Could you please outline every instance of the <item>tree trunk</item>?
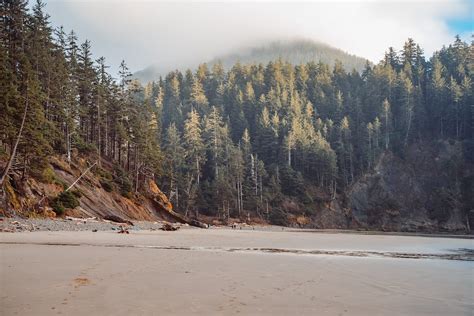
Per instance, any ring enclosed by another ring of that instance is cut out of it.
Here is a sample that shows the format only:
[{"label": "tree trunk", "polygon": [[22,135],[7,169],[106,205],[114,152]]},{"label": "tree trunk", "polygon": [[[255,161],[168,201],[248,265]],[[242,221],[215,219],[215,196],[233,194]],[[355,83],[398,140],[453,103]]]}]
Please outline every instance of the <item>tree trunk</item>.
[{"label": "tree trunk", "polygon": [[458,102],[456,102],[456,140],[460,139],[459,138],[459,109]]},{"label": "tree trunk", "polygon": [[[130,141],[127,141],[127,171],[130,172]],[[136,164],[136,161],[135,162]]]},{"label": "tree trunk", "polygon": [[288,140],[288,166],[291,167],[291,147],[290,140]]},{"label": "tree trunk", "polygon": [[405,137],[404,146],[406,147],[408,144],[408,139],[411,126],[412,116],[412,111],[410,111],[408,115],[408,122],[407,131]]},{"label": "tree trunk", "polygon": [[119,136],[118,145],[117,143],[118,149],[118,154],[119,166],[122,167],[122,140]]},{"label": "tree trunk", "polygon": [[350,169],[351,183],[353,183],[354,179],[353,163],[352,154],[352,149],[349,154],[350,165]]},{"label": "tree trunk", "polygon": [[368,167],[369,171],[371,169],[372,157],[372,146],[371,137],[369,134],[369,150],[368,157],[369,155],[368,163]]},{"label": "tree trunk", "polygon": [[67,122],[66,127],[66,140],[67,160],[70,165],[71,162],[71,136],[69,128],[69,124]]},{"label": "tree trunk", "polygon": [[64,192],[68,192],[81,178],[97,164],[97,160],[95,163],[90,166],[75,180]]},{"label": "tree trunk", "polygon": [[28,94],[28,88],[27,90],[25,104],[24,111],[21,124],[16,141],[12,151],[6,167],[5,168],[0,177],[0,189],[4,190],[3,189],[4,182],[12,166],[15,159],[16,153],[21,137],[24,127],[26,119],[28,109],[29,105]]},{"label": "tree trunk", "polygon": [[199,158],[196,158],[197,174],[197,185],[199,188],[200,180],[200,169]]},{"label": "tree trunk", "polygon": [[177,183],[176,188],[176,209],[179,209],[179,186]]},{"label": "tree trunk", "polygon": [[138,148],[136,148],[135,153],[135,170],[135,193],[138,193],[139,181],[139,169],[140,167],[138,161]]},{"label": "tree trunk", "polygon": [[104,153],[107,158],[108,156],[108,119],[107,114],[106,112],[105,125],[105,130],[104,147]]},{"label": "tree trunk", "polygon": [[100,107],[100,96],[98,96],[97,109],[97,113],[98,137],[98,155],[99,157],[98,161],[98,165],[101,166],[101,156],[102,152],[101,143],[101,126]]}]

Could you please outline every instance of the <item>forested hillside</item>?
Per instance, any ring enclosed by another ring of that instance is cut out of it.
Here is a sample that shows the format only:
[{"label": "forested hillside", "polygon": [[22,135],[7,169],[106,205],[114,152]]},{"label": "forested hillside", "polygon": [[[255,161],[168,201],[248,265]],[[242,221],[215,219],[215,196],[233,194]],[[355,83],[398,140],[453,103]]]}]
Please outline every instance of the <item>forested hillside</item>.
[{"label": "forested hillside", "polygon": [[[266,64],[271,61],[282,60],[296,65],[311,62],[321,62],[333,67],[336,61],[340,61],[346,71],[351,71],[355,68],[358,72],[362,71],[366,63],[366,59],[353,55],[351,55],[341,50],[322,43],[306,40],[292,40],[273,42],[258,47],[243,49],[239,50],[230,54],[219,56],[208,62],[210,67],[220,62],[226,71],[231,69],[236,63],[247,64]],[[173,66],[169,65],[157,65],[148,67],[133,74],[133,77],[143,82],[147,82],[156,80],[161,76],[169,72],[164,69],[174,70]]]},{"label": "forested hillside", "polygon": [[271,61],[281,59],[294,65],[305,64],[309,62],[320,62],[328,65],[332,68],[337,61],[341,62],[346,71],[350,71],[354,69],[358,71],[362,71],[367,61],[363,58],[349,54],[341,50],[322,43],[306,40],[291,40],[274,42],[267,45],[261,46],[222,56],[214,59],[209,63],[212,65],[220,61],[223,65],[225,69],[231,69],[235,64],[239,62],[243,64],[258,63],[266,64]]},{"label": "forested hillside", "polygon": [[[0,61],[0,160],[4,161],[2,170],[20,175],[23,180],[33,177],[43,181],[51,181],[48,171],[48,157],[59,155],[69,162],[74,151],[92,160],[105,161],[114,165],[114,178],[124,196],[143,190],[149,178],[157,181],[177,210],[187,215],[199,213],[222,218],[256,216],[274,223],[324,226],[355,227],[365,220],[357,214],[367,212],[368,204],[361,203],[360,193],[364,185],[369,186],[367,195],[373,197],[372,188],[398,186],[389,190],[391,203],[387,204],[387,195],[380,195],[383,203],[369,206],[375,210],[396,212],[398,224],[411,216],[401,211],[407,197],[399,187],[410,187],[415,180],[420,182],[419,195],[427,195],[423,201],[407,205],[405,211],[414,213],[422,209],[431,220],[441,223],[448,221],[454,209],[460,212],[463,221],[473,207],[473,100],[474,47],[458,39],[428,58],[412,39],[407,40],[400,51],[390,48],[378,65],[367,64],[361,72],[347,71],[339,61],[331,67],[324,63],[291,64],[278,59],[265,64],[235,64],[228,72],[220,62],[210,67],[203,63],[196,71],[173,71],[158,81],[143,85],[132,79],[124,61],[116,79],[107,72],[106,58],[92,59],[91,42],[78,43],[75,33],[51,28],[40,1],[29,13],[23,0],[2,2]],[[384,223],[365,221],[368,227],[381,227]],[[416,175],[423,161],[426,172]],[[21,138],[17,148],[15,143],[21,126]],[[7,163],[16,153],[14,162],[9,170]],[[7,174],[2,172],[2,181],[8,182]],[[337,223],[326,218],[342,218]],[[401,227],[388,225],[390,230]],[[406,173],[406,178],[396,177]]]}]

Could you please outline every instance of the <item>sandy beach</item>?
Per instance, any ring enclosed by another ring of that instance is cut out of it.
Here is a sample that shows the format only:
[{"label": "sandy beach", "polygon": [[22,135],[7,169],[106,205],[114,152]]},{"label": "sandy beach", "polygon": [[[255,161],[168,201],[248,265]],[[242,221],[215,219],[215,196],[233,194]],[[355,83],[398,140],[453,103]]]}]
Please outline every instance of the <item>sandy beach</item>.
[{"label": "sandy beach", "polygon": [[133,231],[127,235],[112,232],[42,232],[0,233],[0,315],[472,315],[474,310],[474,260],[472,252],[474,241],[469,239],[415,237],[411,236],[368,235],[214,229],[182,229],[176,232],[161,232]]}]

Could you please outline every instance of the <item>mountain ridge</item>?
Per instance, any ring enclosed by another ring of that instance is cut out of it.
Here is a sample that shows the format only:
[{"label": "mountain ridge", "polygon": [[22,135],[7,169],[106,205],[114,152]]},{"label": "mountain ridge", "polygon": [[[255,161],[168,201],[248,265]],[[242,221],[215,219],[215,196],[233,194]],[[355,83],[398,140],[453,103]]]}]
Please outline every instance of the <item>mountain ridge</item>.
[{"label": "mountain ridge", "polygon": [[[333,66],[337,60],[342,63],[346,71],[351,71],[354,69],[359,72],[364,68],[368,60],[362,57],[351,54],[322,42],[306,39],[294,39],[290,40],[282,40],[272,41],[263,45],[245,47],[240,49],[235,52],[224,54],[211,59],[205,63],[211,66],[219,62],[223,63],[224,69],[229,70],[234,64],[238,62],[242,64],[257,63],[265,64],[271,61],[279,59],[290,62],[292,64],[304,64],[310,62],[321,62]],[[143,83],[158,80],[160,76],[164,76],[169,72],[182,67],[171,67],[164,65],[152,65],[134,73],[133,77]],[[181,68],[189,68],[193,69],[198,67],[198,63],[188,65]]]}]

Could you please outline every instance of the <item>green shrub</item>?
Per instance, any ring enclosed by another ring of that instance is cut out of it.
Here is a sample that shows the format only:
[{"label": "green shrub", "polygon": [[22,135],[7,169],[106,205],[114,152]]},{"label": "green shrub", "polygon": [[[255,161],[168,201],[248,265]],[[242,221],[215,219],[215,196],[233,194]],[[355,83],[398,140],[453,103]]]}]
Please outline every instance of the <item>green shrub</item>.
[{"label": "green shrub", "polygon": [[64,191],[68,186],[67,183],[63,180],[57,177],[56,176],[53,182],[53,184],[55,184],[59,186],[63,187]]},{"label": "green shrub", "polygon": [[80,137],[76,137],[74,140],[74,147],[82,154],[87,155],[98,152],[97,151],[97,148],[92,144],[86,142]]},{"label": "green shrub", "polygon": [[128,177],[124,177],[119,180],[120,193],[127,198],[130,194],[132,190],[132,184],[129,178]]},{"label": "green shrub", "polygon": [[54,212],[55,212],[57,216],[62,216],[65,210],[64,206],[60,203],[58,199],[54,199],[51,203],[51,207],[52,207]]},{"label": "green shrub", "polygon": [[47,166],[43,171],[41,175],[41,179],[40,180],[44,183],[50,183],[48,184],[56,183],[56,176],[53,170],[50,166]]},{"label": "green shrub", "polygon": [[288,218],[286,214],[281,210],[277,208],[271,211],[269,215],[269,220],[272,225],[285,226],[289,225],[288,224]]},{"label": "green shrub", "polygon": [[106,170],[101,167],[97,167],[95,168],[94,169],[94,174],[100,177],[110,181],[113,180],[113,176],[112,175],[109,171]]},{"label": "green shrub", "polygon": [[64,212],[64,210],[69,208],[72,209],[80,205],[77,194],[78,194],[75,190],[74,192],[68,191],[64,191],[56,198],[52,201],[51,205],[53,209],[57,215],[62,215]]},{"label": "green shrub", "polygon": [[131,199],[133,198],[133,195],[131,191],[127,191],[125,192],[121,192],[122,196],[126,198]]},{"label": "green shrub", "polygon": [[116,167],[114,171],[115,171],[114,181],[117,185],[119,188],[121,194],[125,197],[129,198],[133,195],[131,195],[132,187],[132,183],[126,172],[123,168],[119,167]]},{"label": "green shrub", "polygon": [[79,190],[76,190],[72,191],[68,191],[70,192],[78,199],[82,197],[83,195],[81,191]]},{"label": "green shrub", "polygon": [[4,148],[1,145],[0,147],[0,158],[5,159],[9,158],[8,157],[8,155]]},{"label": "green shrub", "polygon": [[113,186],[112,182],[107,179],[103,179],[105,178],[101,179],[100,178],[100,183],[103,189],[107,192],[112,192],[113,190]]}]

